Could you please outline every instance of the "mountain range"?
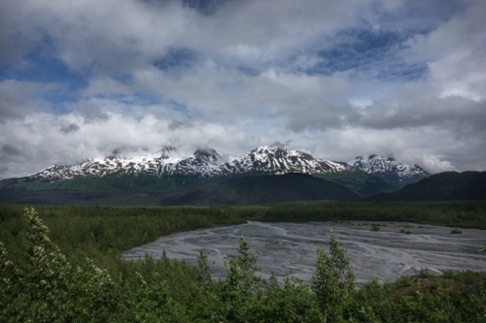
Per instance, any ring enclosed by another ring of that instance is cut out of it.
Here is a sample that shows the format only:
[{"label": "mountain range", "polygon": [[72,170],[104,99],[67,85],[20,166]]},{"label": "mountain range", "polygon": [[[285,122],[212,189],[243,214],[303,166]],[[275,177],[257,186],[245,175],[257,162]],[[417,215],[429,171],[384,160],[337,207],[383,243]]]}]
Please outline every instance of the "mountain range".
[{"label": "mountain range", "polygon": [[94,159],[88,159],[79,164],[73,165],[54,165],[26,178],[33,179],[66,180],[74,178],[113,175],[128,175],[165,177],[170,176],[197,176],[203,178],[227,176],[261,174],[274,175],[293,173],[298,173],[314,175],[351,173],[361,171],[379,178],[393,186],[402,186],[428,176],[428,173],[417,165],[409,165],[400,163],[392,158],[387,158],[371,154],[368,158],[357,157],[350,164],[343,162],[320,159],[301,151],[275,147],[261,146],[238,158],[225,162],[215,149],[197,149],[191,157],[183,158],[174,157],[175,148],[165,148],[158,154],[150,154],[142,156],[123,156],[119,150],[104,158]]},{"label": "mountain range", "polygon": [[197,149],[192,156],[185,158],[177,158],[171,154],[176,153],[176,148],[164,148],[161,154],[151,154],[143,156],[123,156],[118,152],[104,158],[96,159],[89,159],[79,164],[70,166],[62,165],[54,165],[29,177],[35,178],[56,179],[70,179],[76,177],[113,175],[114,174],[159,176],[158,177],[178,175],[187,176],[212,177],[220,176],[243,175],[261,173],[274,175],[292,173],[318,174],[350,171],[354,168],[343,162],[336,162],[315,158],[309,154],[296,150],[290,150],[278,147],[263,146],[250,151],[241,157],[225,162],[215,149]]},{"label": "mountain range", "polygon": [[[262,189],[261,194],[268,197],[273,195],[286,196],[288,200],[329,199],[353,200],[385,192],[395,191],[407,185],[428,177],[430,175],[417,165],[409,165],[401,163],[389,157],[370,155],[365,158],[360,156],[348,163],[317,158],[305,152],[278,147],[263,146],[252,150],[240,157],[226,160],[214,149],[198,149],[190,156],[181,158],[175,148],[167,147],[156,153],[134,154],[130,151],[119,149],[104,158],[87,159],[77,165],[54,165],[30,176],[0,181],[0,199],[12,200],[18,197],[25,196],[40,203],[48,197],[56,195],[55,200],[57,204],[61,195],[65,196],[62,200],[89,200],[106,199],[110,201],[121,195],[145,196],[149,204],[170,204],[179,203],[194,204],[189,197],[196,197],[203,204],[202,199],[209,203],[213,199],[210,195],[224,187],[229,195],[242,196],[246,194],[244,187],[256,187]],[[250,198],[237,200],[251,203],[264,202],[254,196]],[[214,198],[225,203],[232,203],[231,197]],[[312,191],[317,188],[328,195],[316,194]],[[295,188],[288,184],[290,177],[295,181]],[[292,177],[291,174],[304,174],[309,176]],[[274,183],[273,193],[271,187],[268,183]],[[340,193],[336,195],[331,194],[332,190]],[[327,185],[328,189],[324,189],[321,185]],[[290,175],[286,177],[276,175]]]}]

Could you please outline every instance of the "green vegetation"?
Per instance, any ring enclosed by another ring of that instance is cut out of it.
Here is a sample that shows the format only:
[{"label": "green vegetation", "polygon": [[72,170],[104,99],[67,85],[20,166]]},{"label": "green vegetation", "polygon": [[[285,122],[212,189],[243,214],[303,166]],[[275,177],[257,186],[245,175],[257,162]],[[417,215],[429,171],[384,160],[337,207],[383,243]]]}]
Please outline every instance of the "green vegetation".
[{"label": "green vegetation", "polygon": [[368,322],[452,321],[457,322],[476,321],[486,318],[486,275],[471,272],[451,273],[438,277],[425,272],[416,277],[403,277],[392,283],[380,284],[372,280],[360,289],[354,287],[354,277],[345,253],[331,233],[329,250],[319,249],[314,278],[310,287],[295,279],[278,282],[274,276],[264,284],[258,274],[255,257],[244,237],[240,239],[238,258],[228,261],[225,280],[215,281],[210,276],[206,256],[201,252],[197,268],[164,257],[159,260],[147,259],[131,262],[123,261],[120,255],[122,251],[153,240],[161,235],[198,228],[241,223],[247,220],[306,221],[310,220],[329,221],[366,220],[409,221],[421,217],[421,223],[442,224],[457,227],[484,227],[486,203],[405,203],[401,204],[379,203],[304,203],[283,205],[222,208],[190,208],[56,207],[37,207],[38,213],[29,208],[24,212],[22,207],[0,203],[0,259],[0,321],[44,321],[151,322],[156,321],[179,322],[246,322],[267,321],[306,322]]},{"label": "green vegetation", "polygon": [[380,229],[379,225],[373,224],[371,227],[371,231],[372,231],[376,232],[380,230]]},{"label": "green vegetation", "polygon": [[453,234],[462,234],[462,231],[456,228],[457,229],[452,229],[450,233]]},{"label": "green vegetation", "polygon": [[482,201],[472,202],[358,202],[354,203],[322,202],[291,203],[276,205],[267,208],[260,218],[261,221],[277,222],[281,221],[294,222],[321,221],[348,221],[352,220],[363,221],[385,221],[408,222],[456,227],[486,229],[486,202]]},{"label": "green vegetation", "polygon": [[350,172],[346,172],[326,173],[313,175],[313,176],[327,180],[343,186],[357,193],[363,197],[368,197],[379,193],[386,192],[390,192],[395,190],[400,187],[396,187],[382,180],[363,171],[358,170]]},{"label": "green vegetation", "polygon": [[0,198],[4,200],[19,204],[68,205],[194,205],[203,206],[226,205],[247,205],[318,200],[354,201],[361,199],[357,194],[342,186],[335,183],[304,174],[287,174],[279,176],[269,175],[235,177],[227,177],[208,179],[192,176],[171,176],[165,177],[137,176],[116,176],[77,178],[69,180],[41,180],[21,179],[0,181]]},{"label": "green vegetation", "polygon": [[179,176],[175,175],[160,177],[153,175],[142,175],[138,176],[126,175],[107,175],[103,176],[96,176],[78,177],[67,180],[54,179],[30,178],[8,179],[0,181],[0,188],[39,190],[70,190],[90,192],[125,191],[136,191],[166,192],[190,186],[199,183],[204,182],[204,180],[196,176]]},{"label": "green vegetation", "polygon": [[486,240],[484,243],[484,247],[483,248],[479,248],[478,251],[479,252],[486,252]]},{"label": "green vegetation", "polygon": [[322,249],[317,249],[317,261],[314,275],[312,281],[312,289],[315,294],[319,308],[324,317],[324,321],[329,321],[334,322],[343,320],[345,311],[353,301],[355,292],[355,277],[351,269],[348,258],[342,249],[331,231],[330,234],[330,249],[329,253]]},{"label": "green vegetation", "polygon": [[462,173],[450,172],[445,172],[433,175],[418,182],[407,186],[401,190],[390,193],[380,194],[370,197],[370,200],[383,201],[475,201],[486,200],[486,172],[467,171]]}]

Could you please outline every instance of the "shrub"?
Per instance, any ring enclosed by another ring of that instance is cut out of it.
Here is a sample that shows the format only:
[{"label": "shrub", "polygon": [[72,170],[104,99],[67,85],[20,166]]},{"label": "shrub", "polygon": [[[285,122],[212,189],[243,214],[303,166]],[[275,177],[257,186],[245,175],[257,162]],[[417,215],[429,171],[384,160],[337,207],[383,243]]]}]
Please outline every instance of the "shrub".
[{"label": "shrub", "polygon": [[484,247],[483,248],[479,248],[478,251],[479,252],[486,252],[486,240],[484,243]]},{"label": "shrub", "polygon": [[329,254],[322,249],[317,249],[317,261],[313,278],[312,279],[312,289],[316,295],[317,301],[326,321],[334,322],[343,320],[347,306],[351,303],[355,292],[355,276],[351,269],[349,261],[345,252],[340,246],[331,229],[330,232],[330,247]]}]

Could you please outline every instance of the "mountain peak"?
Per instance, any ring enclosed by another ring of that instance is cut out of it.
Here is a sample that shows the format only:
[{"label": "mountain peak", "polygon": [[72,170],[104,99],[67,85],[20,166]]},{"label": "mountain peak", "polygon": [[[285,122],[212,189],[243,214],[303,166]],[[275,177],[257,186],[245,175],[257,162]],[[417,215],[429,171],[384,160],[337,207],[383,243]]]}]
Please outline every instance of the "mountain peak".
[{"label": "mountain peak", "polygon": [[333,173],[351,170],[351,167],[344,163],[334,162],[316,158],[309,154],[301,151],[287,149],[287,148],[271,146],[262,146],[252,150],[240,159],[232,162],[245,171],[250,169],[253,171],[277,174],[294,173],[314,174],[323,173]]},{"label": "mountain peak", "polygon": [[357,156],[353,161],[349,162],[350,165],[366,172],[367,173],[377,177],[397,187],[402,187],[408,184],[412,183],[429,176],[430,175],[417,165],[404,164],[397,161],[391,157],[386,157],[375,154],[372,154],[366,159],[361,156]]},{"label": "mountain peak", "polygon": [[205,162],[208,162],[214,164],[220,164],[223,158],[221,157],[215,149],[197,149],[194,153],[194,157],[198,160]]}]

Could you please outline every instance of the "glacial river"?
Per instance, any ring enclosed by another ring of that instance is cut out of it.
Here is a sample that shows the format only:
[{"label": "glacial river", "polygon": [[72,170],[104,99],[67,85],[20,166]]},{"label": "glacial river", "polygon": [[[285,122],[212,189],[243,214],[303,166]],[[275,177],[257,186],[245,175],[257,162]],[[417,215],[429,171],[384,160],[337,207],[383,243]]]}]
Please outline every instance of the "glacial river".
[{"label": "glacial river", "polygon": [[[128,260],[142,258],[147,254],[157,259],[161,257],[164,250],[169,258],[183,260],[190,264],[196,264],[200,249],[206,252],[213,277],[217,279],[225,276],[224,262],[232,257],[236,257],[239,238],[243,235],[249,243],[252,251],[258,255],[258,265],[262,267],[261,275],[267,279],[273,271],[277,277],[295,276],[306,282],[310,282],[315,265],[317,248],[329,248],[329,231],[331,227],[340,244],[346,251],[357,279],[358,285],[373,278],[383,281],[390,281],[404,275],[415,275],[423,268],[439,274],[447,270],[463,271],[461,270],[486,271],[486,253],[477,253],[477,249],[483,246],[486,236],[486,231],[474,229],[459,229],[462,234],[451,234],[452,228],[408,223],[378,222],[322,223],[273,223],[250,222],[246,224],[185,232],[163,237],[154,242],[127,251],[122,255]],[[378,224],[379,231],[371,231],[371,224]]]}]

